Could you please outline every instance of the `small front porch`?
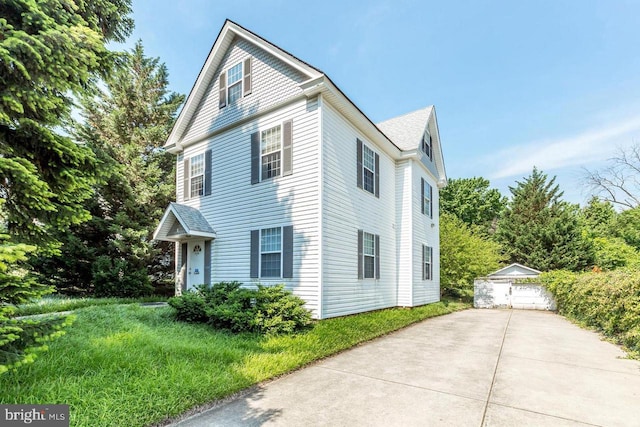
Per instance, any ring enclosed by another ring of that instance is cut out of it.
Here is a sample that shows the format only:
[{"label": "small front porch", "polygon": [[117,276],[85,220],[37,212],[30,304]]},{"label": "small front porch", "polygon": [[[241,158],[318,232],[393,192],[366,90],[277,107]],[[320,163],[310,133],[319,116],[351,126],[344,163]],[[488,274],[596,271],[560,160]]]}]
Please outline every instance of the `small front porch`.
[{"label": "small front porch", "polygon": [[194,288],[199,285],[211,283],[212,244],[217,236],[215,231],[197,208],[171,202],[165,212],[153,236],[154,240],[169,241],[176,243],[176,258],[175,283],[176,295],[180,295],[183,291]]}]

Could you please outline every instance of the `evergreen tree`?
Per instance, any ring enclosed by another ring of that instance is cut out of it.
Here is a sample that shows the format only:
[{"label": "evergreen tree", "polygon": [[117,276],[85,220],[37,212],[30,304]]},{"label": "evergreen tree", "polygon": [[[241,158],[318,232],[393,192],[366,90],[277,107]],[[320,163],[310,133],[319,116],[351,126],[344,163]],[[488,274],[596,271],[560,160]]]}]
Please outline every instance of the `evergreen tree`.
[{"label": "evergreen tree", "polygon": [[130,0],[97,0],[88,2],[81,0],[10,0],[0,2],[0,214],[2,218],[0,244],[0,373],[33,360],[35,349],[44,347],[44,342],[60,334],[62,327],[69,323],[69,318],[26,320],[12,319],[15,305],[51,292],[52,288],[39,284],[30,272],[30,258],[34,253],[47,254],[56,253],[60,242],[55,237],[64,230],[89,218],[89,213],[82,204],[90,195],[94,178],[95,158],[89,149],[58,133],[70,116],[73,95],[77,96],[91,86],[93,77],[106,72],[114,57],[104,46],[109,40],[122,41],[132,28]]},{"label": "evergreen tree", "polygon": [[496,222],[507,203],[507,199],[496,189],[491,189],[489,180],[481,177],[470,178],[450,179],[446,187],[440,190],[440,210],[454,215],[470,226],[479,226],[483,232],[492,232]]},{"label": "evergreen tree", "polygon": [[91,148],[99,162],[98,184],[94,186],[94,195],[84,205],[92,215],[92,219],[72,228],[70,236],[60,236],[65,242],[61,256],[45,260],[41,268],[58,282],[58,286],[68,292],[78,288],[91,288],[98,295],[136,296],[151,292],[150,277],[156,286],[170,278],[173,246],[167,242],[151,242],[151,236],[167,205],[175,196],[174,174],[175,158],[160,148],[169,135],[177,110],[185,97],[168,91],[168,75],[165,65],[160,63],[158,58],[145,57],[142,43],[138,42],[133,49],[122,57],[113,74],[106,78],[102,89],[85,95],[80,100],[83,121],[75,130],[75,137]]},{"label": "evergreen tree", "polygon": [[502,245],[504,251],[510,262],[517,262],[544,271],[556,269],[581,270],[589,266],[593,261],[593,251],[587,240],[583,238],[578,221],[578,209],[561,200],[563,194],[555,182],[555,177],[549,180],[546,174],[534,168],[532,174],[521,182],[517,181],[515,187],[510,187],[512,197],[498,225],[495,237]]}]

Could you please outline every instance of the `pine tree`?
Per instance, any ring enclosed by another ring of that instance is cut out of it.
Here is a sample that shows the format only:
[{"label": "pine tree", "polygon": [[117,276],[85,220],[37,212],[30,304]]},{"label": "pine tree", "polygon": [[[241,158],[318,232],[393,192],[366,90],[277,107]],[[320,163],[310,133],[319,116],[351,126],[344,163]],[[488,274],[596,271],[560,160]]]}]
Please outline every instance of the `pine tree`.
[{"label": "pine tree", "polygon": [[61,333],[61,328],[69,323],[69,318],[30,320],[13,319],[13,306],[41,296],[54,290],[38,283],[30,271],[30,258],[36,252],[42,255],[56,253],[59,246],[56,236],[68,228],[90,218],[82,203],[90,196],[94,178],[95,158],[90,150],[58,132],[70,117],[72,98],[90,87],[94,77],[107,71],[114,58],[104,45],[111,40],[122,41],[132,28],[130,0],[97,0],[88,2],[79,0],[12,0],[0,2],[0,214],[2,218],[0,244],[0,372],[33,360],[34,350]]},{"label": "pine tree", "polygon": [[517,181],[515,187],[510,187],[512,197],[498,225],[495,237],[502,245],[504,251],[510,262],[517,262],[544,271],[556,269],[580,270],[589,266],[593,260],[593,251],[587,240],[583,238],[578,221],[578,208],[561,200],[562,193],[554,178],[549,181],[547,175],[534,168],[532,174],[521,182]]},{"label": "pine tree", "polygon": [[185,97],[168,91],[168,75],[165,65],[160,63],[158,58],[146,57],[140,40],[132,50],[124,55],[112,75],[105,79],[103,88],[82,97],[80,101],[83,121],[75,130],[74,135],[92,149],[99,163],[99,182],[94,188],[94,195],[84,205],[92,215],[92,219],[71,229],[71,235],[61,237],[65,242],[61,256],[46,260],[41,271],[48,271],[68,293],[74,288],[90,288],[98,295],[136,296],[151,292],[150,276],[155,286],[167,280],[171,274],[172,246],[168,243],[151,242],[151,236],[166,207],[175,196],[174,157],[160,148],[169,135],[177,110]]}]

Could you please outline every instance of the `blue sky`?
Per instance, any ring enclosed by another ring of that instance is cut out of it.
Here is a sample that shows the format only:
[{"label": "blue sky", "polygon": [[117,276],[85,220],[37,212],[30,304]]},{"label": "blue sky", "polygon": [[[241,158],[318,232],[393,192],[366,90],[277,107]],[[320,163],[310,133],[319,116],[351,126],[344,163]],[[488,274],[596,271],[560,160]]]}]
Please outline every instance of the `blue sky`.
[{"label": "blue sky", "polygon": [[640,135],[640,2],[617,0],[552,0],[464,1],[460,0],[286,1],[132,0],[136,27],[129,44],[141,38],[148,56],[157,56],[169,67],[171,90],[188,94],[226,17],[232,20],[324,71],[375,123],[433,104],[436,107],[448,178],[482,176],[490,179],[493,186],[508,194],[508,187],[529,174],[534,165],[558,179],[568,201],[583,203],[589,192],[582,184],[583,168],[597,169],[620,148],[638,142]]}]

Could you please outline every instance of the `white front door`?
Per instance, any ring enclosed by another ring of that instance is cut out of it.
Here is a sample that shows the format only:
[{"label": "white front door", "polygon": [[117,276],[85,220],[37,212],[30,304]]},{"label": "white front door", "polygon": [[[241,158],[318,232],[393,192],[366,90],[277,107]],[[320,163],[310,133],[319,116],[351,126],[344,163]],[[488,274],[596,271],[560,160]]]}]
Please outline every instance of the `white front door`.
[{"label": "white front door", "polygon": [[205,265],[205,244],[204,240],[195,240],[187,242],[187,252],[188,256],[187,269],[187,289],[192,289],[197,285],[205,284],[205,273],[204,269]]}]

